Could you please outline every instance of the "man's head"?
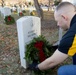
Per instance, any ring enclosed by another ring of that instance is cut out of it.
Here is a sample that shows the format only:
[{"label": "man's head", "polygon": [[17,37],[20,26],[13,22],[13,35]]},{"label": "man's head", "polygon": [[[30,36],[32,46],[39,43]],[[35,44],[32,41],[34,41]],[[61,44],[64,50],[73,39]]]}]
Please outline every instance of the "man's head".
[{"label": "man's head", "polygon": [[57,21],[57,25],[63,29],[64,30],[66,30],[70,28],[70,24],[72,19],[76,12],[75,10],[75,6],[72,4],[68,2],[61,2],[56,8],[54,14],[55,20]]}]

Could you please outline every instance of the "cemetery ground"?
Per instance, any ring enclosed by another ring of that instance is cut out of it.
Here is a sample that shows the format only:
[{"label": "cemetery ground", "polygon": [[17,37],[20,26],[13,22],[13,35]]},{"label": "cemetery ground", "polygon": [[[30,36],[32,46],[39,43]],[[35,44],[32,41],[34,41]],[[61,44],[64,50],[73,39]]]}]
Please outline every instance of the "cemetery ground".
[{"label": "cemetery ground", "polygon": [[[20,62],[19,51],[18,40],[17,33],[17,29],[16,24],[8,25],[5,24],[2,17],[0,15],[0,75],[30,75],[28,73],[30,72],[28,71],[27,71],[23,68],[20,66]],[[56,22],[54,21],[53,12],[49,11],[51,12],[44,12],[44,20],[42,20],[41,25],[41,34],[45,36],[48,41],[51,43],[49,44],[52,44],[58,41],[58,27],[56,26]],[[60,65],[69,64],[71,63],[71,58],[68,59],[64,61],[65,62],[57,66],[53,69],[52,70],[50,74],[46,74],[49,75],[57,75],[57,69]],[[16,20],[20,18],[18,15],[13,13],[12,15],[15,19]]]}]

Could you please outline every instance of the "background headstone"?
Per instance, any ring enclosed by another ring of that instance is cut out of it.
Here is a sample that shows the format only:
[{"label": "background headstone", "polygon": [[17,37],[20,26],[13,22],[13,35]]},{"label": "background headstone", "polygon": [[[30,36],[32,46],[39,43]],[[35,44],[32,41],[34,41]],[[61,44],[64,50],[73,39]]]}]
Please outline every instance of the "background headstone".
[{"label": "background headstone", "polygon": [[23,4],[21,8],[22,8],[22,11],[25,11],[25,6]]},{"label": "background headstone", "polygon": [[59,44],[61,39],[63,35],[62,33],[63,31],[59,26],[59,40],[58,44]]},{"label": "background headstone", "polygon": [[25,55],[25,51],[26,51],[25,45],[29,43],[33,38],[38,36],[41,35],[41,25],[40,18],[31,16],[26,16],[28,17],[23,17],[18,20],[17,21],[17,29],[18,35],[19,49],[20,53],[21,67],[22,65],[25,69],[27,67],[27,63],[25,59],[24,60]]},{"label": "background headstone", "polygon": [[12,8],[13,13],[14,12],[18,9],[14,6]]},{"label": "background headstone", "polygon": [[2,11],[2,7],[0,5],[0,14],[2,17],[1,9]]},{"label": "background headstone", "polygon": [[7,7],[3,7],[2,9],[1,7],[1,13],[4,18],[6,17],[4,16],[7,16],[11,15],[11,9]]},{"label": "background headstone", "polygon": [[23,11],[22,10],[20,7],[17,7],[17,12],[19,17],[19,13]]}]

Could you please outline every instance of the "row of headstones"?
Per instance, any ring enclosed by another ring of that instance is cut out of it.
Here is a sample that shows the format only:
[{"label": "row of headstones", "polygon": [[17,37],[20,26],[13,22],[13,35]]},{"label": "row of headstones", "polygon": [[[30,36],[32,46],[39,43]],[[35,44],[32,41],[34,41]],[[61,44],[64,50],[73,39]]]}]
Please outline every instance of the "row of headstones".
[{"label": "row of headstones", "polygon": [[27,6],[23,6],[23,4],[21,7],[19,6],[14,6],[10,7],[12,11],[16,11],[18,8],[22,8],[20,9],[22,10],[26,10],[27,8]]},{"label": "row of headstones", "polygon": [[[11,15],[12,13],[10,8],[6,7],[0,7],[0,13],[3,18],[5,18],[7,16]],[[18,13],[21,12],[18,8]]]},{"label": "row of headstones", "polygon": [[18,6],[16,7],[14,6],[10,8],[14,11],[15,11],[19,8],[21,8],[21,10],[28,10],[26,9],[30,10],[31,7],[31,11],[32,9],[35,10],[35,7],[34,6],[26,7],[28,6],[23,7],[22,5],[22,7]]},{"label": "row of headstones", "polygon": [[[2,17],[3,15],[4,19],[6,15],[7,16],[11,15],[11,13],[12,13],[10,8],[6,7],[0,7],[0,13]],[[22,10],[19,6],[17,9],[18,16],[20,14],[18,13],[22,13]],[[30,7],[29,12],[30,13],[34,10],[33,7]]]}]

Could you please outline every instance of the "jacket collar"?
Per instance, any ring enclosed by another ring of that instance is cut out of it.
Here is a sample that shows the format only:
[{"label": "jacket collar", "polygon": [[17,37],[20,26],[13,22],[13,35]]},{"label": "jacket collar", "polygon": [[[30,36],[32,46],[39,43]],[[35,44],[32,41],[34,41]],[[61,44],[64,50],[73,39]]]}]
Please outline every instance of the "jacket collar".
[{"label": "jacket collar", "polygon": [[72,19],[71,21],[70,28],[75,22],[76,24],[76,14],[75,14]]}]

